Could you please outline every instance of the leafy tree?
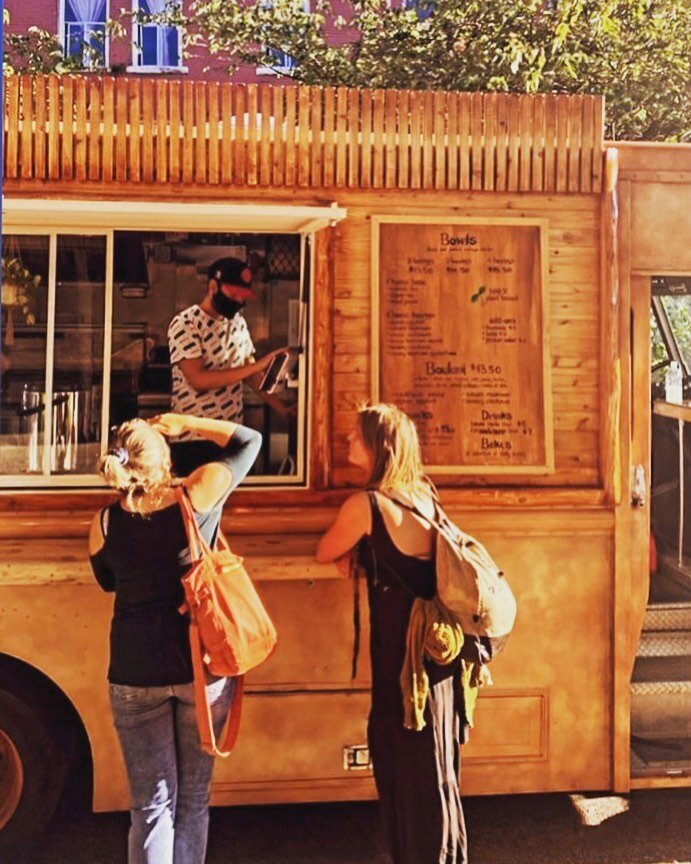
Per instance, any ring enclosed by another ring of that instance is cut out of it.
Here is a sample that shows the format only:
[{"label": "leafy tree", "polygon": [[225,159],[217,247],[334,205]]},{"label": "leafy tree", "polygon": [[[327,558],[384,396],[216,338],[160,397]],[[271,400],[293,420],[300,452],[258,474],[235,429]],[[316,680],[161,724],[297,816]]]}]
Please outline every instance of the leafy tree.
[{"label": "leafy tree", "polygon": [[[614,138],[679,140],[689,135],[691,124],[689,101],[691,22],[687,0],[478,0],[417,0],[414,8],[395,8],[386,0],[352,0],[352,13],[348,18],[336,17],[330,0],[317,0],[312,12],[305,12],[301,0],[277,0],[249,5],[243,0],[193,0],[189,17],[178,21],[187,24],[191,49],[198,45],[226,60],[231,68],[244,64],[274,65],[277,52],[291,56],[296,64],[287,74],[281,67],[276,70],[306,84],[365,87],[526,92],[604,93],[608,104],[608,134]],[[327,23],[337,26],[338,39],[328,35]]]},{"label": "leafy tree", "polygon": [[[689,85],[691,77],[691,17],[688,0],[407,0],[413,8],[401,8],[405,0],[352,0],[348,17],[337,16],[332,0],[313,0],[311,12],[305,11],[302,0],[191,0],[186,16],[173,0],[166,14],[149,18],[185,27],[187,52],[205,51],[227,63],[230,71],[244,64],[269,66],[299,83],[361,87],[529,92],[603,93],[607,101],[607,135],[615,139],[686,140],[691,136]],[[276,57],[290,55],[294,64],[288,72]]]}]

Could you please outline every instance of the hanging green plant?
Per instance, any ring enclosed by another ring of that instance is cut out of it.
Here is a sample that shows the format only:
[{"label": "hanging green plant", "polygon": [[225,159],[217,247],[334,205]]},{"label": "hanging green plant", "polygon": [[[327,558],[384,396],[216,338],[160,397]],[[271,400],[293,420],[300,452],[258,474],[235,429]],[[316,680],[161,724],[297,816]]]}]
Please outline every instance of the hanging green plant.
[{"label": "hanging green plant", "polygon": [[37,305],[36,292],[41,282],[41,276],[32,274],[18,257],[2,257],[2,278],[1,301],[3,306],[20,309],[26,324],[32,326],[36,324],[36,309]]}]

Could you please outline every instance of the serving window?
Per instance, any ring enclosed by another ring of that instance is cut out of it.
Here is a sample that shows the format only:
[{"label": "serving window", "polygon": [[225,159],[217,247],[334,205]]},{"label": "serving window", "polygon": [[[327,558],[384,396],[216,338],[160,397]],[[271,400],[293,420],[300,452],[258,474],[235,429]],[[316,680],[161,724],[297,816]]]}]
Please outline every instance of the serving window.
[{"label": "serving window", "polygon": [[[167,326],[178,312],[204,300],[209,265],[220,258],[233,257],[251,263],[255,296],[243,312],[258,359],[277,348],[290,347],[297,359],[274,392],[272,405],[246,383],[243,387],[244,424],[263,433],[263,447],[247,483],[271,485],[306,484],[309,333],[310,231],[230,231],[196,228],[189,230],[137,226],[65,230],[39,225],[16,227],[6,218],[3,237],[2,345],[0,399],[0,485],[15,487],[98,486],[101,481],[95,472],[98,458],[107,448],[110,429],[131,417],[147,418],[171,409],[171,366]],[[172,208],[178,225],[184,226],[184,206]],[[107,221],[102,210],[96,221]]]}]

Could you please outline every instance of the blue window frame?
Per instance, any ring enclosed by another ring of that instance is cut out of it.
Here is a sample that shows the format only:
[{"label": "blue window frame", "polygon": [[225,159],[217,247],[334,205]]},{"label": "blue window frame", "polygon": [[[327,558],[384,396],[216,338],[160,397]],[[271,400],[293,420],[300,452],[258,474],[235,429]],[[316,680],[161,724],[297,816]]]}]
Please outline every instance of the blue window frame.
[{"label": "blue window frame", "polygon": [[435,4],[434,0],[404,0],[404,8],[408,10],[413,10],[417,13],[418,19],[423,20],[429,18],[433,13],[435,8]]},{"label": "blue window frame", "polygon": [[[181,68],[181,47],[180,32],[178,28],[157,23],[139,23],[135,29],[135,66],[143,68]],[[142,16],[161,14],[171,5],[167,0],[136,0],[136,10]]]},{"label": "blue window frame", "polygon": [[106,24],[108,11],[107,0],[63,0],[62,13],[62,38],[65,57],[77,59],[84,68],[99,68],[107,65],[107,39]]}]

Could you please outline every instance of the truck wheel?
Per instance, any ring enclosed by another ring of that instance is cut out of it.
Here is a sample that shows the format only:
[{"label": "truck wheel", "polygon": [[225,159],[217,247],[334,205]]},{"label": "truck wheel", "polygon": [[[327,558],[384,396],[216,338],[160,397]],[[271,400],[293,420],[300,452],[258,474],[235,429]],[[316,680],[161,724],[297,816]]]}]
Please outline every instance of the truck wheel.
[{"label": "truck wheel", "polygon": [[27,845],[36,839],[51,818],[60,795],[65,774],[63,760],[44,724],[31,705],[6,690],[0,689],[0,853]]}]

